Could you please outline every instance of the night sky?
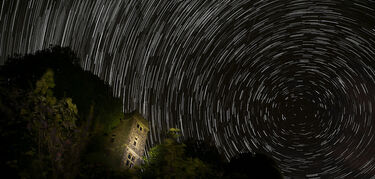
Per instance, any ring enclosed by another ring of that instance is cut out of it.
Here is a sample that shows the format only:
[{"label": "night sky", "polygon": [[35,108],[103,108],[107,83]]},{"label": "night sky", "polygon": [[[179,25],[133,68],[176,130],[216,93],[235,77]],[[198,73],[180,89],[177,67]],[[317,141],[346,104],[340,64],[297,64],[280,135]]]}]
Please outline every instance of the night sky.
[{"label": "night sky", "polygon": [[159,142],[161,132],[173,127],[180,128],[184,137],[213,140],[227,158],[243,152],[263,152],[274,158],[285,176],[306,178],[329,177],[369,178],[375,176],[375,0],[268,0],[132,0],[1,0],[0,5],[0,64],[4,63],[8,55],[30,53],[53,45],[70,46],[81,59],[81,66],[102,78],[114,88],[114,95],[123,98],[125,113],[137,109],[150,123],[149,147]]}]

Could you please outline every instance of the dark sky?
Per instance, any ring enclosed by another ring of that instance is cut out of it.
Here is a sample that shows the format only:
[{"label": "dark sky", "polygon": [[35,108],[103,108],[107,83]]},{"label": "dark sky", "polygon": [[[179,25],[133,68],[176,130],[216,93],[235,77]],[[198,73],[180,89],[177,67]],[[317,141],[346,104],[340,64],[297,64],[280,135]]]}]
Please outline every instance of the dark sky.
[{"label": "dark sky", "polygon": [[180,128],[185,137],[212,139],[228,158],[242,152],[263,152],[275,158],[285,176],[302,178],[329,177],[369,178],[375,175],[375,23],[375,0],[292,0],[288,1],[282,0],[263,1],[257,0],[99,0],[2,0],[0,4],[0,64],[3,64],[8,55],[30,53],[53,45],[70,46],[82,60],[81,65],[107,81],[114,89],[115,95],[123,97],[125,113],[137,109],[149,120],[151,132],[149,146],[160,141],[160,132],[171,127]]}]

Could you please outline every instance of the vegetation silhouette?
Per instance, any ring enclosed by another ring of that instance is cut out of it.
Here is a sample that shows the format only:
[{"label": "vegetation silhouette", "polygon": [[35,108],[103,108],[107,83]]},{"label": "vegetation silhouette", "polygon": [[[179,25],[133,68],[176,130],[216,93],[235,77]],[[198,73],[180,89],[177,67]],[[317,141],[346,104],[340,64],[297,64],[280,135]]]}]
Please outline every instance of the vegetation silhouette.
[{"label": "vegetation silhouette", "polygon": [[211,175],[216,178],[220,178],[224,177],[224,172],[225,166],[227,162],[223,155],[219,152],[218,148],[214,145],[214,142],[207,139],[203,140],[199,140],[192,138],[188,138],[182,141],[187,146],[185,147],[186,155],[187,157],[196,158],[198,158],[208,165],[211,169],[213,171],[214,171]]},{"label": "vegetation silhouette", "polygon": [[0,76],[7,80],[5,85],[9,86],[13,86],[20,89],[29,90],[34,88],[37,80],[45,73],[47,69],[51,69],[54,73],[55,88],[53,88],[53,92],[56,97],[62,97],[69,96],[77,106],[80,118],[78,123],[87,120],[91,107],[94,106],[94,119],[92,127],[96,129],[96,132],[107,132],[118,123],[120,118],[123,118],[122,105],[121,99],[112,97],[112,90],[108,84],[90,72],[82,70],[79,64],[79,60],[71,49],[67,47],[52,46],[48,49],[38,51],[34,54],[27,54],[24,56],[18,56],[10,58],[6,61],[5,65],[0,68]]},{"label": "vegetation silhouette", "polygon": [[200,159],[208,165],[211,169],[215,171],[215,177],[218,178],[274,178],[276,179],[283,178],[279,169],[275,161],[271,158],[265,154],[259,153],[243,153],[238,155],[234,157],[228,162],[220,153],[217,147],[213,143],[212,141],[204,140],[198,140],[191,138],[184,140],[184,142],[186,145],[186,155],[190,157],[195,157]]},{"label": "vegetation silhouette", "polygon": [[17,176],[23,178],[58,178],[63,175],[66,178],[73,178],[78,174],[79,157],[84,147],[84,143],[87,138],[87,133],[84,129],[86,125],[82,125],[77,128],[76,122],[78,118],[77,108],[70,98],[56,98],[51,90],[55,87],[53,70],[48,69],[43,75],[35,84],[35,88],[30,91],[14,88],[8,89],[1,85],[0,108],[1,113],[6,113],[1,120],[2,139],[8,143],[1,149],[5,157],[5,161],[2,167],[4,167],[10,176]]},{"label": "vegetation silhouette", "polygon": [[144,163],[141,167],[139,171],[141,177],[144,178],[207,178],[211,176],[213,171],[204,162],[197,158],[193,158],[186,156],[185,149],[186,145],[184,143],[178,142],[179,134],[180,130],[175,128],[171,128],[168,132],[164,141],[160,144],[150,149],[148,157],[144,157]]},{"label": "vegetation silhouette", "polygon": [[0,66],[0,122],[1,140],[7,144],[0,149],[4,157],[1,164],[10,176],[25,178],[93,178],[93,173],[100,178],[105,178],[111,176],[128,176],[127,172],[119,172],[104,165],[98,154],[104,146],[100,146],[105,138],[105,134],[109,132],[123,119],[122,102],[119,98],[113,98],[111,88],[96,76],[81,69],[78,63],[78,59],[70,49],[56,46],[31,54],[9,58],[4,66]]},{"label": "vegetation silhouette", "polygon": [[226,167],[226,171],[225,176],[231,178],[272,178],[276,179],[283,178],[278,167],[273,159],[266,155],[261,153],[255,153],[257,154],[249,153],[242,153],[233,158],[230,162]]}]

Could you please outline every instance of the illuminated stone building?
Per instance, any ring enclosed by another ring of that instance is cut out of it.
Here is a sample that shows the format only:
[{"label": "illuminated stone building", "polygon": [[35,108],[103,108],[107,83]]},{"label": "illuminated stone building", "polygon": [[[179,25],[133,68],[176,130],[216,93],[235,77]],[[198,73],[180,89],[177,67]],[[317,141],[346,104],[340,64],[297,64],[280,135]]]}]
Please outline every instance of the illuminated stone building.
[{"label": "illuminated stone building", "polygon": [[141,163],[147,138],[148,130],[149,132],[148,123],[139,113],[135,112],[132,116],[130,123],[131,129],[126,143],[127,143],[124,153],[124,165],[130,168],[134,165],[138,165]]},{"label": "illuminated stone building", "polygon": [[149,130],[148,121],[144,119],[142,115],[141,115],[136,111],[125,115],[125,120],[122,120],[118,127],[114,131],[112,138],[112,142],[114,145],[116,153],[118,152],[121,158],[121,165],[127,168],[131,168],[136,165],[140,165],[143,159],[142,158],[144,154],[144,150]]}]

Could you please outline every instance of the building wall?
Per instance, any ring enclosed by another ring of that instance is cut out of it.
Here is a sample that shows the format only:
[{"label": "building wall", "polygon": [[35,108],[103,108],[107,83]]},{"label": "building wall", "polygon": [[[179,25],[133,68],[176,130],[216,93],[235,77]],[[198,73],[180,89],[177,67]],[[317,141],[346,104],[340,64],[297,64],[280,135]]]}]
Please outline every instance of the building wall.
[{"label": "building wall", "polygon": [[124,152],[124,158],[123,156],[125,166],[130,167],[130,168],[135,165],[139,165],[141,163],[143,155],[144,155],[144,150],[147,138],[148,131],[148,124],[144,124],[144,120],[137,119],[140,117],[134,116],[133,116],[130,123],[130,131],[128,136],[126,148]]}]

